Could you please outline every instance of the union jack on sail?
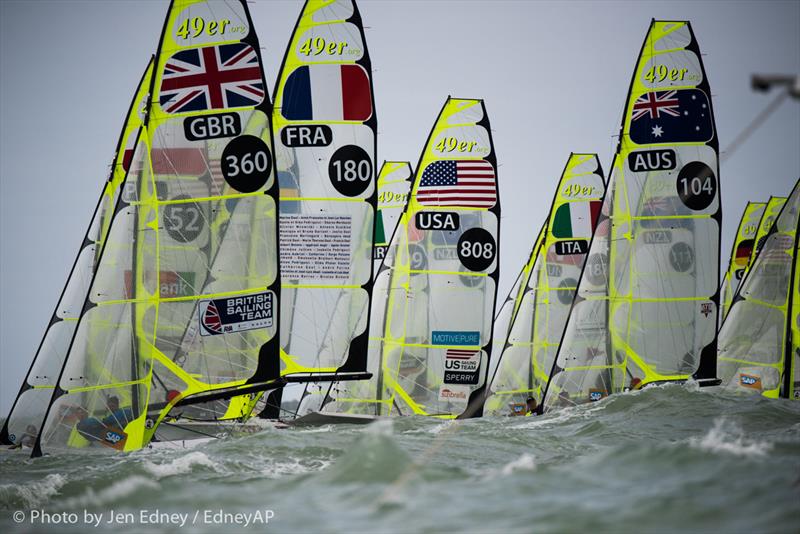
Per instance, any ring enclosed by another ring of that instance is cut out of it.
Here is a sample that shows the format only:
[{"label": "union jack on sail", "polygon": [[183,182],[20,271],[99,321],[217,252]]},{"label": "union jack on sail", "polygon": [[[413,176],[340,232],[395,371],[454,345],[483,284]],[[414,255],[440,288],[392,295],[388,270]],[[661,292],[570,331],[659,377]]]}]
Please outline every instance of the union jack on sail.
[{"label": "union jack on sail", "polygon": [[680,103],[677,97],[677,92],[675,90],[666,92],[652,92],[644,94],[637,99],[633,106],[632,120],[636,120],[648,114],[650,119],[655,119],[660,118],[661,113],[675,117],[680,117],[679,105]]},{"label": "union jack on sail", "polygon": [[250,45],[243,43],[235,43],[181,51],[173,55],[165,64],[158,101],[166,113],[177,113],[254,106],[260,104],[265,95],[260,65],[256,51]]}]

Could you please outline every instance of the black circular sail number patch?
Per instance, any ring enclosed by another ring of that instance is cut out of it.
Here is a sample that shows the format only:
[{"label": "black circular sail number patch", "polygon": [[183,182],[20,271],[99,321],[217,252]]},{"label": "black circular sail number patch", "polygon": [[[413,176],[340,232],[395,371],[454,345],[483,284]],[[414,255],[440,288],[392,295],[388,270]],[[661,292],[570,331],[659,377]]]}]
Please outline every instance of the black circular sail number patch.
[{"label": "black circular sail number patch", "polygon": [[466,268],[472,271],[483,271],[491,266],[497,253],[495,240],[491,234],[486,230],[482,228],[471,228],[463,233],[458,241],[457,248],[457,253],[460,261]]},{"label": "black circular sail number patch", "polygon": [[[186,243],[194,241],[200,234],[204,227],[204,218],[199,204],[192,202],[172,203],[165,206],[163,212],[164,227],[170,237],[176,241],[182,243]],[[172,200],[186,200],[190,198],[188,195],[179,195]]]},{"label": "black circular sail number patch", "polygon": [[329,161],[328,170],[330,182],[339,193],[347,197],[355,197],[360,195],[368,189],[372,180],[373,172],[371,159],[365,150],[355,145],[345,145],[336,150]]},{"label": "black circular sail number patch", "polygon": [[692,210],[697,211],[705,209],[712,204],[717,193],[717,181],[714,172],[709,166],[702,162],[695,161],[689,163],[682,168],[678,174],[676,185],[678,194],[683,204]]},{"label": "black circular sail number patch", "polygon": [[221,163],[222,173],[227,183],[235,190],[242,193],[251,193],[257,191],[266,185],[269,179],[272,168],[272,157],[270,151],[265,142],[256,136],[244,135],[235,138],[228,143],[223,152]]}]

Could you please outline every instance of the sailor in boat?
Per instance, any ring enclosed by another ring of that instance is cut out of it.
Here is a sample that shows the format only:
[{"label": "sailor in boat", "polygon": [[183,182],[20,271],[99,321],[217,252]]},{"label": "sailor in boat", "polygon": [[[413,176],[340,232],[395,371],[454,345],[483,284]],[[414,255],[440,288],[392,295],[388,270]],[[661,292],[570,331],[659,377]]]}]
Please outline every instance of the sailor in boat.
[{"label": "sailor in boat", "polygon": [[628,391],[633,391],[641,389],[641,379],[637,377],[633,377],[628,388]]},{"label": "sailor in boat", "polygon": [[112,396],[107,399],[107,407],[110,414],[101,420],[95,417],[88,417],[88,414],[78,422],[76,428],[81,435],[91,441],[100,441],[104,439],[106,430],[119,430],[124,429],[127,424],[134,419],[133,415],[132,408],[120,408],[118,397]]},{"label": "sailor in boat", "polygon": [[538,405],[537,401],[532,397],[528,397],[524,403],[509,403],[510,412],[509,416],[530,416],[535,414],[536,409]]},{"label": "sailor in boat", "polygon": [[538,405],[536,400],[532,397],[528,397],[526,400],[526,409],[527,411],[525,415],[530,416],[534,414]]},{"label": "sailor in boat", "polygon": [[15,444],[7,448],[12,449],[16,449],[24,447],[32,448],[38,435],[38,431],[35,425],[29,424],[26,428],[19,441]]}]

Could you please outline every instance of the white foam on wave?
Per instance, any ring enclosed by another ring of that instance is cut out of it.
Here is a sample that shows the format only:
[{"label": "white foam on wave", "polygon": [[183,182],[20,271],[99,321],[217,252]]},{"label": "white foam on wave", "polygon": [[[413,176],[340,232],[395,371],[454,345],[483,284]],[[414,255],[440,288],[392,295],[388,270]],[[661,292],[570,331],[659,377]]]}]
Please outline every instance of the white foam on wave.
[{"label": "white foam on wave", "polygon": [[155,489],[159,488],[159,484],[151,479],[140,475],[134,475],[114,482],[106,488],[97,491],[93,488],[89,487],[84,494],[77,497],[71,498],[59,503],[60,507],[67,510],[76,508],[97,506],[101,506],[119,501],[131,495],[144,489]]},{"label": "white foam on wave", "polygon": [[690,445],[706,451],[727,453],[739,456],[758,457],[763,457],[771,450],[772,446],[769,442],[759,441],[748,439],[740,427],[724,418],[716,419],[713,427],[701,438],[693,437],[689,439]]},{"label": "white foam on wave", "polygon": [[541,427],[557,426],[569,421],[593,418],[597,417],[594,412],[605,410],[607,399],[603,399],[602,401],[593,403],[589,405],[581,405],[558,409],[552,416],[551,414],[521,418],[525,421],[520,424],[515,424],[514,427],[521,429],[529,429]]},{"label": "white foam on wave", "polygon": [[143,467],[158,480],[162,478],[190,472],[194,466],[204,466],[216,469],[217,465],[205,453],[198,451],[194,451],[179,457],[170,462],[159,464],[145,460]]},{"label": "white foam on wave", "polygon": [[393,434],[394,426],[393,419],[386,418],[384,419],[378,419],[371,423],[364,426],[363,432],[366,434],[375,435],[388,436]]},{"label": "white foam on wave", "polygon": [[57,473],[46,475],[42,480],[21,485],[8,486],[15,488],[18,495],[29,508],[34,508],[40,506],[45,503],[52,497],[58,494],[60,489],[67,483],[67,477]]},{"label": "white foam on wave", "polygon": [[507,476],[519,471],[534,471],[536,468],[535,457],[527,453],[523,453],[520,457],[506,464],[501,469],[499,474]]},{"label": "white foam on wave", "polygon": [[325,470],[332,464],[332,460],[328,459],[323,459],[307,460],[303,462],[293,459],[282,461],[269,461],[267,465],[260,470],[261,474],[269,478],[280,478],[286,476],[290,476]]}]

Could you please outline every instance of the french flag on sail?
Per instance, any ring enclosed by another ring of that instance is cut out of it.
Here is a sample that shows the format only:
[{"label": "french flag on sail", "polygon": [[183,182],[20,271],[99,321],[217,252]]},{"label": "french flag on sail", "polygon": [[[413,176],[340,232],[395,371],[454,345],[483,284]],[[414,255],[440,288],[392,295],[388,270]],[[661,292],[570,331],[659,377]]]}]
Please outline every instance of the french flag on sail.
[{"label": "french flag on sail", "polygon": [[299,67],[290,74],[285,84],[283,92],[282,115],[288,120],[326,120],[365,121],[372,115],[372,108],[369,75],[360,65],[319,64]]}]

